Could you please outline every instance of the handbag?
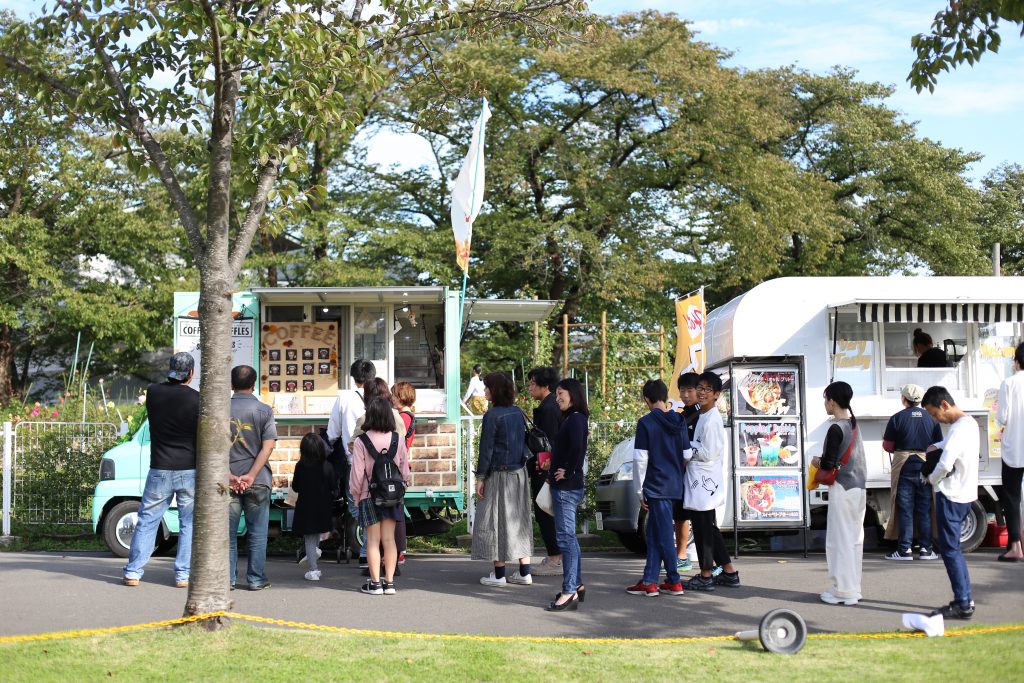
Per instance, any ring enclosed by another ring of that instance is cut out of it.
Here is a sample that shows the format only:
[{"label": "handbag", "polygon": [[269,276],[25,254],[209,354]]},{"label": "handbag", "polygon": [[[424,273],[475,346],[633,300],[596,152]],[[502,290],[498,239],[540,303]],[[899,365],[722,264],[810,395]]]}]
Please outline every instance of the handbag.
[{"label": "handbag", "polygon": [[538,492],[535,501],[539,509],[552,516],[554,515],[553,498],[550,485],[546,480]]},{"label": "handbag", "polygon": [[526,416],[525,411],[521,411],[526,422],[525,435],[525,442],[527,447],[535,457],[542,452],[551,452],[551,447],[550,440],[545,432],[538,427]]},{"label": "handbag", "polygon": [[858,428],[854,427],[851,432],[851,438],[850,443],[838,462],[836,467],[832,469],[818,469],[814,475],[814,482],[828,486],[832,486],[836,481],[837,476],[841,468],[847,464],[852,456],[852,452],[856,442]]}]

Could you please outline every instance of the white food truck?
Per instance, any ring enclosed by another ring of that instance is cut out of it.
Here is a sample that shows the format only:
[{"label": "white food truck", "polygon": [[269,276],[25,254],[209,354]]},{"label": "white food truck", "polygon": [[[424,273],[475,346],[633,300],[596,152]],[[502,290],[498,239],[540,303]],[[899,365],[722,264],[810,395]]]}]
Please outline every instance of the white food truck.
[{"label": "white food truck", "polygon": [[[829,488],[805,491],[808,461],[820,452],[830,422],[822,401],[823,390],[831,381],[847,381],[855,390],[852,404],[864,442],[867,461],[868,510],[866,524],[886,525],[890,515],[890,455],[881,448],[882,434],[890,416],[902,409],[899,388],[908,383],[945,386],[964,410],[978,420],[981,434],[978,499],[961,531],[964,550],[974,550],[985,539],[988,512],[997,514],[1001,495],[1000,427],[995,420],[994,405],[1001,381],[1013,373],[1013,352],[1024,331],[1024,277],[790,277],[767,281],[711,312],[706,320],[706,367],[721,374],[725,387],[720,405],[732,445],[724,466],[731,472],[730,498],[719,519],[724,528],[759,529],[823,527]],[[918,367],[911,340],[917,328],[930,335],[947,360],[948,367]],[[604,527],[627,534],[626,526],[642,530],[642,522],[628,505],[622,520],[604,515]],[[618,487],[612,486],[597,495],[609,498]],[[616,462],[605,468],[611,485]]]}]

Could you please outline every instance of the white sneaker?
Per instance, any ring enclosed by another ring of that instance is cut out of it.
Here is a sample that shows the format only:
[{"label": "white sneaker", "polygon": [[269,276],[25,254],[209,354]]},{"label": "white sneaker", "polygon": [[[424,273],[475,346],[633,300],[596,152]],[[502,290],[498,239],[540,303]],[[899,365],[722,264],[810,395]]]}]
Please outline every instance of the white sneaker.
[{"label": "white sneaker", "polygon": [[521,585],[532,585],[533,581],[532,575],[521,576],[519,570],[515,570],[512,574],[507,577],[507,582],[509,583]]},{"label": "white sneaker", "polygon": [[[308,566],[308,559],[305,554],[297,561],[300,566]],[[320,559],[322,555],[322,551],[318,546],[316,553],[317,559]]]},{"label": "white sneaker", "polygon": [[934,552],[935,551],[930,549],[926,551],[928,552],[922,551],[919,554],[918,559],[927,561],[936,560],[940,559],[940,556]]},{"label": "white sneaker", "polygon": [[494,587],[503,587],[507,585],[507,581],[505,577],[499,578],[501,579],[496,578],[493,570],[488,576],[480,578],[480,582],[482,585]]},{"label": "white sneaker", "polygon": [[837,605],[841,604],[849,606],[855,605],[859,602],[859,598],[841,598],[834,595],[830,592],[827,591],[820,594],[820,599],[827,604]]},{"label": "white sneaker", "polygon": [[531,568],[531,573],[542,576],[561,576],[563,572],[561,561],[553,561],[546,557]]},{"label": "white sneaker", "polygon": [[321,570],[310,570],[312,571],[307,571],[304,575],[305,580],[312,581],[319,581],[321,578]]}]

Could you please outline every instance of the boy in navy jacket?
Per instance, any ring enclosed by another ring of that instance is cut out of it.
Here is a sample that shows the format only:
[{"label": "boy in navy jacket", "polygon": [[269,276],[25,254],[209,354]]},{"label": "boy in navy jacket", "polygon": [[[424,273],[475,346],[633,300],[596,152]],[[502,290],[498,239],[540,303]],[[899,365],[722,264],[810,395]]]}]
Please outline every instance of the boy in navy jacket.
[{"label": "boy in navy jacket", "polygon": [[[675,595],[683,595],[683,590],[677,565],[672,513],[673,503],[683,496],[683,463],[690,449],[685,422],[681,414],[668,410],[667,399],[667,386],[660,380],[650,380],[644,385],[642,393],[644,402],[651,412],[639,420],[634,445],[634,480],[637,484],[642,506],[647,510],[646,536],[647,548],[647,561],[641,582],[627,588],[627,592],[634,595],[657,596],[662,591]],[[657,580],[661,564],[666,569],[666,581],[658,586]]]}]

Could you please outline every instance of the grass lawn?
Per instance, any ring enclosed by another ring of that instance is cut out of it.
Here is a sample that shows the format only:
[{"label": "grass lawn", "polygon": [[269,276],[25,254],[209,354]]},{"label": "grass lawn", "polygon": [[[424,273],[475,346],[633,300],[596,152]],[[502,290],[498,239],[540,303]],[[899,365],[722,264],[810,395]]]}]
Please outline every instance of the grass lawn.
[{"label": "grass lawn", "polygon": [[962,681],[1011,681],[1024,677],[1024,659],[1020,655],[1021,631],[938,638],[811,640],[795,657],[764,653],[759,645],[734,641],[663,643],[621,642],[609,643],[446,640],[439,638],[376,637],[263,628],[235,621],[231,629],[212,633],[193,627],[42,642],[0,644],[3,681],[194,680],[386,680],[404,681],[553,680],[618,681],[678,680],[753,681],[776,680],[917,681],[941,678]]}]

